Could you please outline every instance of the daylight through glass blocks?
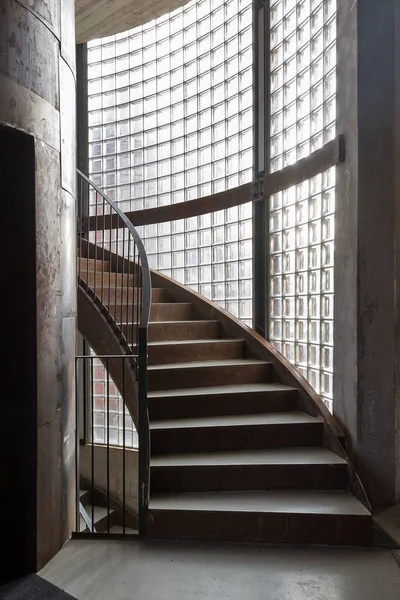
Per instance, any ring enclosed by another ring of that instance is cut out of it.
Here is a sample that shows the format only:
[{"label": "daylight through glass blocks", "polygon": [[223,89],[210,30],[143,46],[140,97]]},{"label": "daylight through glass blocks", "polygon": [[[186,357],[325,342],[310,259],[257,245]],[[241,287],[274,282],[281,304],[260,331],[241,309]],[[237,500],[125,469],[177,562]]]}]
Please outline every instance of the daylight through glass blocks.
[{"label": "daylight through glass blocks", "polygon": [[[90,375],[93,394],[93,432],[89,432],[93,437],[94,443],[138,448],[138,434],[128,410],[124,405],[123,400],[111,378],[107,376],[107,372],[100,360],[96,358],[93,360],[92,371]],[[91,405],[87,408],[91,411]],[[94,356],[93,350],[90,355]],[[123,421],[125,418],[125,427]]]},{"label": "daylight through glass blocks", "polygon": [[[271,250],[270,273],[271,278],[270,337],[276,346],[304,375],[332,410],[333,332],[333,275],[335,188],[335,170],[331,169],[321,175],[276,195],[271,198],[270,227],[271,234],[270,245]],[[295,162],[321,147],[335,137],[336,99],[336,0],[279,0],[271,2],[270,13],[271,26],[270,39],[271,50],[270,61],[271,106],[270,135],[270,171],[276,171]]]},{"label": "daylight through glass blocks", "polygon": [[[89,142],[90,177],[126,212],[187,201],[236,187],[252,180],[253,133],[252,16],[252,0],[197,0],[156,20],[127,32],[88,43]],[[250,203],[240,207],[180,221],[137,228],[145,243],[151,266],[202,293],[250,325],[252,316],[252,208]]]}]

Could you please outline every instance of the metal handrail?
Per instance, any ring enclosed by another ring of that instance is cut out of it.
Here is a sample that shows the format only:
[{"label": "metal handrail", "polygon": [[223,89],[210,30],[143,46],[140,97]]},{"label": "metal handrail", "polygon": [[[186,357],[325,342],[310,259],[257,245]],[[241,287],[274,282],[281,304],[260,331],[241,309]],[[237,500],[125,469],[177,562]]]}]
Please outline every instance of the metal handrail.
[{"label": "metal handrail", "polygon": [[[146,533],[148,508],[150,466],[149,425],[147,398],[148,327],[151,307],[151,276],[145,247],[137,231],[125,213],[94,183],[83,173],[77,169],[80,184],[78,196],[78,221],[79,265],[77,281],[79,288],[83,288],[92,295],[113,321],[118,335],[124,337],[132,354],[133,363],[136,369],[137,396],[138,400],[136,417],[138,423],[139,449],[139,533]],[[95,216],[90,216],[91,205],[89,201],[93,192],[95,200],[93,204],[95,212]],[[87,259],[85,279],[81,262],[83,258]],[[93,258],[95,265],[94,271],[89,270],[89,258]],[[102,227],[96,227],[102,218]],[[97,262],[103,267],[97,271]],[[106,223],[104,219],[105,215],[110,217]],[[115,252],[111,249],[115,244]],[[95,241],[89,241],[92,236]]]},{"label": "metal handrail", "polygon": [[146,252],[142,241],[133,224],[121,209],[102,191],[83,173],[78,168],[76,173],[81,177],[102,197],[106,200],[106,201],[118,215],[128,229],[135,241],[139,251],[142,268],[142,297],[143,301],[140,319],[140,327],[148,326],[150,316],[151,300],[151,275]]}]

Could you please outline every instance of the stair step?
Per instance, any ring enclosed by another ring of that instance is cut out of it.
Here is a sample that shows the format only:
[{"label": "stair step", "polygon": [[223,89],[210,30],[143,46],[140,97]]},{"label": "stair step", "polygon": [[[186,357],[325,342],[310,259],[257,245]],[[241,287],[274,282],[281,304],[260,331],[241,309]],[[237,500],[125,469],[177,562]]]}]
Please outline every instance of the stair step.
[{"label": "stair step", "polygon": [[[138,296],[138,290],[132,286],[128,288],[125,286],[105,285],[103,290],[101,287],[96,287],[96,293],[104,302],[107,306],[111,305],[112,307],[116,306],[116,310],[121,310],[121,299],[122,301],[122,305],[131,304],[137,300]],[[152,288],[152,302],[155,303],[159,302],[161,303],[167,301],[169,297],[167,291],[162,288]],[[119,315],[120,313],[115,313]]]},{"label": "stair step", "polygon": [[153,322],[149,323],[148,333],[149,337],[149,342],[166,341],[174,341],[200,339],[204,339],[217,338],[219,333],[219,322],[210,320],[208,321],[204,320],[196,321],[193,320],[189,321],[175,321]]},{"label": "stair step", "polygon": [[122,525],[113,525],[110,529],[109,533],[116,534],[138,534],[137,530],[126,527],[125,528],[125,532]]},{"label": "stair step", "polygon": [[226,452],[160,455],[151,458],[151,488],[153,493],[259,490],[310,490],[345,489],[347,485],[347,465],[345,461],[325,448],[282,448],[279,449],[256,450],[237,452]]},{"label": "stair step", "polygon": [[249,359],[230,359],[232,360],[200,361],[159,365],[153,365],[148,367],[148,391],[185,388],[189,385],[200,387],[211,384],[216,386],[230,383],[254,383],[267,381],[271,374],[272,367],[271,363]]},{"label": "stair step", "polygon": [[168,420],[150,421],[152,455],[175,453],[178,448],[180,453],[231,451],[286,447],[288,439],[293,446],[322,446],[323,423],[309,415],[298,411],[291,412],[256,414],[249,414]]},{"label": "stair step", "polygon": [[232,385],[196,388],[175,389],[149,392],[148,401],[150,418],[159,420],[164,419],[206,417],[227,415],[242,414],[245,408],[246,413],[261,413],[290,411],[295,410],[298,390],[278,383],[251,383]]},{"label": "stair step", "polygon": [[297,491],[212,492],[152,495],[150,499],[148,536],[163,538],[281,543],[354,544],[369,544],[371,533],[371,514],[349,491]]},{"label": "stair step", "polygon": [[170,363],[177,363],[185,361],[208,360],[242,358],[244,355],[244,341],[239,339],[213,339],[209,340],[192,340],[157,342],[150,343],[148,347],[148,356],[150,365],[156,365]]},{"label": "stair step", "polygon": [[[108,528],[107,507],[93,506],[94,518],[92,518],[92,505],[89,504],[84,507],[89,517],[92,521],[95,528],[97,532],[106,532]],[[110,509],[109,514],[110,527],[115,524],[115,511]],[[80,530],[83,531],[86,529],[86,525],[84,522],[82,517],[80,517],[81,526],[83,521],[83,529]]]},{"label": "stair step", "polygon": [[111,286],[115,287],[134,288],[136,280],[132,273],[128,275],[127,274],[104,271],[94,271],[87,273],[84,271],[80,273],[81,278],[92,287],[96,286],[96,290],[99,286],[107,287]]},{"label": "stair step", "polygon": [[[150,316],[150,322],[187,321],[191,319],[193,311],[193,305],[190,303],[176,303],[152,302]],[[119,318],[122,313],[123,317],[132,316],[132,304],[128,304],[128,307],[125,302],[125,305],[117,307],[117,318]],[[126,323],[121,326],[126,328]]]},{"label": "stair step", "polygon": [[82,259],[77,258],[77,270],[81,273],[81,277],[84,278],[84,274],[88,272],[100,271],[100,272],[104,270],[109,271],[110,267],[110,263],[108,261],[104,261],[104,262],[100,259],[94,259],[80,258]]}]

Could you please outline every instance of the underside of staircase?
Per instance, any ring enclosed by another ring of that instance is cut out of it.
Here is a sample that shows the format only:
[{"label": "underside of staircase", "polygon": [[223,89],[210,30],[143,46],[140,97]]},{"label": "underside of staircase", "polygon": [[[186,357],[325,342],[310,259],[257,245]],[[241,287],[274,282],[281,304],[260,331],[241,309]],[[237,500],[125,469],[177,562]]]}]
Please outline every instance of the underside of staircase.
[{"label": "underside of staircase", "polygon": [[[151,455],[148,536],[157,538],[198,539],[250,542],[341,544],[370,544],[372,523],[369,504],[358,478],[345,453],[340,428],[308,384],[270,344],[213,303],[157,272],[152,272],[152,304],[148,336],[148,404],[150,423]],[[110,286],[118,289],[120,274],[114,273],[104,286],[104,294],[109,293]],[[94,272],[94,261],[88,260],[89,282],[102,275]],[[129,343],[130,328],[127,322],[120,326]]]}]

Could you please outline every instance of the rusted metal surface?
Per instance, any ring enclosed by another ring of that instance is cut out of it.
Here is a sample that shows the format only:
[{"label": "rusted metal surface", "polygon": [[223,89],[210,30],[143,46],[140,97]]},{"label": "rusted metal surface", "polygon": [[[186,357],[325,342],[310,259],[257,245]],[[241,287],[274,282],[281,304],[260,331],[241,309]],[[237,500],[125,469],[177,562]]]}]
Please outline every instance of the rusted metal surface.
[{"label": "rusted metal surface", "polygon": [[[188,218],[221,210],[256,200],[266,198],[273,194],[305,181],[344,160],[344,141],[343,136],[339,136],[307,157],[277,172],[263,177],[263,185],[258,188],[251,183],[240,186],[236,188],[194,200],[166,206],[125,213],[135,226],[139,226],[171,221]],[[103,227],[103,220],[106,227],[113,225],[113,215],[103,217],[99,216],[90,218],[90,226],[92,230]],[[114,216],[115,228],[119,222]]]}]

